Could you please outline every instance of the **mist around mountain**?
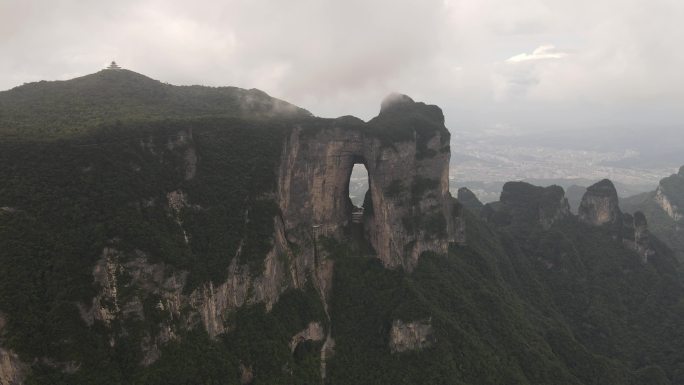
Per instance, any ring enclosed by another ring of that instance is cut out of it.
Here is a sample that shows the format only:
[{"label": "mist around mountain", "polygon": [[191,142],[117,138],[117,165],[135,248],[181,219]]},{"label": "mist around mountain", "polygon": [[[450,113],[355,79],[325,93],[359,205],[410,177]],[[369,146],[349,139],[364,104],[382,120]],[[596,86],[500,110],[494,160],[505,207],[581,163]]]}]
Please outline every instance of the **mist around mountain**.
[{"label": "mist around mountain", "polygon": [[218,117],[281,118],[310,116],[309,112],[286,102],[271,97],[257,89],[247,90],[233,87],[173,86],[125,69],[106,69],[96,73],[65,81],[44,81],[25,84],[0,93],[0,135],[6,140],[12,137],[21,138],[52,139],[83,134],[100,125],[138,121]]},{"label": "mist around mountain", "polygon": [[[32,384],[497,384],[684,384],[684,287],[679,263],[666,243],[655,236],[657,225],[618,206],[616,186],[605,180],[582,195],[580,215],[573,214],[562,186],[540,187],[522,182],[505,183],[497,201],[482,206],[475,195],[462,190],[460,203],[448,196],[449,183],[438,167],[448,167],[449,143],[440,108],[401,97],[368,123],[351,117],[323,120],[257,91],[169,86],[130,72],[103,72],[70,81],[36,83],[1,93],[0,196],[0,378],[4,383]],[[348,193],[337,179],[315,179],[318,172],[338,171],[339,157],[318,156],[350,137],[366,141],[366,147],[349,139],[339,152],[356,143],[386,157],[365,159],[369,174],[393,157],[412,155],[387,166],[397,180],[378,180],[389,173],[371,174],[371,193],[364,195],[364,213],[355,221],[348,201],[330,202],[323,185]],[[389,230],[372,222],[376,215],[401,215]],[[367,245],[412,236],[415,240],[380,250]],[[349,215],[321,226],[316,221],[349,206]],[[439,174],[444,180],[408,175],[416,170]],[[662,190],[675,206],[679,203],[669,183]],[[257,102],[246,106],[239,101],[256,94]],[[418,243],[427,249],[413,256]],[[408,257],[405,266],[390,263]]]},{"label": "mist around mountain", "polygon": [[497,200],[503,184],[511,180],[518,180],[540,185],[558,184],[566,189],[573,185],[586,187],[606,177],[613,181],[621,197],[627,197],[654,190],[661,178],[680,166],[684,145],[683,130],[679,127],[600,127],[590,130],[556,130],[548,132],[517,133],[512,130],[502,130],[495,132],[484,132],[466,131],[455,134],[452,140],[452,163],[451,174],[454,192],[461,187],[467,187],[473,190],[481,200],[488,202]]}]

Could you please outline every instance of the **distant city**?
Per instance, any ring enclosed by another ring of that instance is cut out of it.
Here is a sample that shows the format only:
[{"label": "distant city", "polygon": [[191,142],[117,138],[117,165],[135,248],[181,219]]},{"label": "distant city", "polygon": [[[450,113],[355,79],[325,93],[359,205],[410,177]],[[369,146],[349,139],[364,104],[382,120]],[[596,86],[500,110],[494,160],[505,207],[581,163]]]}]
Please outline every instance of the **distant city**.
[{"label": "distant city", "polygon": [[[672,131],[644,139],[611,135],[611,131],[605,130],[601,136],[587,137],[583,132],[550,141],[543,135],[514,136],[461,133],[453,136],[451,148],[450,189],[454,197],[459,187],[469,187],[484,203],[498,200],[503,184],[508,181],[521,180],[542,186],[557,184],[567,189],[571,186],[587,187],[604,177],[613,180],[621,197],[627,197],[655,189],[660,179],[676,172],[684,162],[677,154],[683,153],[681,141],[673,140]],[[352,174],[350,185],[350,196],[355,205],[363,203],[363,196],[367,188],[366,173],[363,167],[357,167]]]}]

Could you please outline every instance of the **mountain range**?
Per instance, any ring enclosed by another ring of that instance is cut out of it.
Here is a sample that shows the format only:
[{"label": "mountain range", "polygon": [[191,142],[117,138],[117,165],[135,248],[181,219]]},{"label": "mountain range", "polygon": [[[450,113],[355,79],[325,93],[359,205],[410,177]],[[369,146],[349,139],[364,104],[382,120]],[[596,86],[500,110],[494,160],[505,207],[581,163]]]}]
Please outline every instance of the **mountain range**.
[{"label": "mountain range", "polygon": [[[684,288],[676,244],[660,235],[655,213],[659,207],[675,222],[681,206],[681,173],[639,202],[620,202],[614,183],[605,179],[586,189],[574,214],[562,187],[537,187],[525,182],[506,182],[498,201],[483,204],[466,188],[453,198],[449,191],[450,138],[441,109],[395,93],[382,101],[378,116],[366,122],[350,116],[327,120],[254,89],[169,86],[128,70],[106,70],[69,81],[31,83],[0,93],[0,283],[0,385],[13,384],[684,384]],[[348,197],[352,167],[361,164],[368,172],[369,190],[355,205]]]}]

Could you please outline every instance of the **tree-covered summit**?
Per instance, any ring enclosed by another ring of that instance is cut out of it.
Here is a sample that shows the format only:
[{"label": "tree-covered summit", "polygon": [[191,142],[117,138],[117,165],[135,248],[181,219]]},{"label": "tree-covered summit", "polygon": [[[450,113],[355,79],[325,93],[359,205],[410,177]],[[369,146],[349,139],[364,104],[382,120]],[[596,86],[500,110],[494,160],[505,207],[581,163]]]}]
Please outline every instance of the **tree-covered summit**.
[{"label": "tree-covered summit", "polygon": [[28,83],[0,93],[0,137],[29,138],[46,139],[78,135],[100,125],[126,121],[137,121],[207,117],[234,117],[254,119],[266,118],[305,117],[312,115],[307,111],[287,102],[272,97],[257,89],[248,90],[234,87],[177,86],[162,82],[129,70],[103,70],[96,73],[64,81],[43,81]]}]

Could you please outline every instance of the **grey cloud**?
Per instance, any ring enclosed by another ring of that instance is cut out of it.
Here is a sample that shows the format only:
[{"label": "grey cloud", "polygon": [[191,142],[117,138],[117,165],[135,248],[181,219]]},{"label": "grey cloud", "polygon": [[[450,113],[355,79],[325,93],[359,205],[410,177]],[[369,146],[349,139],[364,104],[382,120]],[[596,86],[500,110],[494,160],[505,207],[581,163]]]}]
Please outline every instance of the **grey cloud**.
[{"label": "grey cloud", "polygon": [[[684,114],[678,106],[684,101],[684,78],[679,75],[684,59],[681,48],[684,42],[684,3],[677,0],[422,0],[335,1],[331,0],[199,0],[195,1],[165,0],[98,2],[82,0],[1,0],[0,11],[0,90],[40,79],[62,79],[94,72],[114,59],[127,68],[173,84],[233,85],[248,88],[255,87],[326,117],[352,113],[367,119],[378,113],[380,99],[393,90],[444,107],[449,127],[456,130],[508,127],[515,130],[560,129],[582,125],[635,123],[680,124]],[[555,45],[555,50],[534,51],[545,44]]]}]

